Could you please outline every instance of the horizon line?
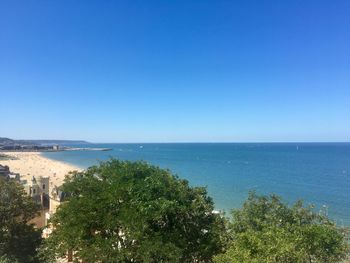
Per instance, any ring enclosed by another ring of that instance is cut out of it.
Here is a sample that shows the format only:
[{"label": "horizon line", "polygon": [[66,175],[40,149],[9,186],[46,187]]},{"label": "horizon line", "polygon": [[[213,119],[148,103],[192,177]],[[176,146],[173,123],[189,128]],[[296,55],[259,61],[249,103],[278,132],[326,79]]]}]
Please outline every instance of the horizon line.
[{"label": "horizon line", "polygon": [[93,144],[154,144],[177,144],[175,143],[184,144],[191,144],[218,143],[233,143],[231,144],[238,143],[292,143],[350,143],[350,139],[349,141],[337,141],[333,140],[327,141],[131,141],[117,142],[119,141],[114,142],[92,141],[84,139],[20,139],[8,137],[1,137],[4,138],[8,138],[12,140],[35,141],[81,141]]}]

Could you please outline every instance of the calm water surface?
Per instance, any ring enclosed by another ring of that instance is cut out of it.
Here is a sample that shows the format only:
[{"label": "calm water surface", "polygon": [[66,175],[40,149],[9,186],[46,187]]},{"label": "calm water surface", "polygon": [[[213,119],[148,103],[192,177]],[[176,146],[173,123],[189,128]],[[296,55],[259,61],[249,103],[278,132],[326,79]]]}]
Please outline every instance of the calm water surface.
[{"label": "calm water surface", "polygon": [[[87,147],[103,147],[112,148],[112,151],[71,151],[44,153],[47,157],[57,160],[67,162],[85,168],[111,157],[127,160],[144,160],[161,167],[168,168],[181,177],[187,179],[193,186],[207,186],[209,194],[213,197],[217,209],[228,211],[232,208],[237,208],[241,206],[250,190],[255,190],[260,193],[268,193],[273,192],[281,196],[290,203],[298,199],[304,199],[306,203],[314,203],[319,210],[323,205],[327,207],[329,214],[339,224],[350,225],[350,143],[283,143],[278,144],[234,143],[214,143],[206,144],[94,144]],[[87,145],[74,145],[85,147]]]}]

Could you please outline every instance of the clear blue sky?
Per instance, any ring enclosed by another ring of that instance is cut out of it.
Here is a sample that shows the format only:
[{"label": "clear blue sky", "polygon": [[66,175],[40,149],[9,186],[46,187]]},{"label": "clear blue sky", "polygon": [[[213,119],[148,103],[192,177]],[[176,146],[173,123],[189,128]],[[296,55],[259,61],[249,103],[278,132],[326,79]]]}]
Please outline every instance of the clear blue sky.
[{"label": "clear blue sky", "polygon": [[28,139],[83,139],[98,142],[110,142],[247,141],[350,141],[350,1],[295,0],[285,1],[207,1],[203,0],[167,1],[63,1],[22,1],[0,1],[0,136]]}]

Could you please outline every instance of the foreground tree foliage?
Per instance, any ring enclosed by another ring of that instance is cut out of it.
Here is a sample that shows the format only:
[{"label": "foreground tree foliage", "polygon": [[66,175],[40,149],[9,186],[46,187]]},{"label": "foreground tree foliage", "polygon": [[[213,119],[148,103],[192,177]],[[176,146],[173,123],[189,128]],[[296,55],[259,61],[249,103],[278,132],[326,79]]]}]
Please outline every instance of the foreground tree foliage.
[{"label": "foreground tree foliage", "polygon": [[301,201],[296,202],[293,206],[289,206],[282,202],[279,197],[274,195],[266,196],[259,196],[254,193],[250,193],[248,200],[245,202],[242,209],[233,211],[230,232],[232,241],[228,249],[224,254],[216,256],[215,262],[220,263],[236,262],[263,263],[283,262],[284,263],[306,263],[317,262],[321,263],[334,262],[342,262],[349,252],[349,246],[344,232],[339,229],[323,213],[315,213],[311,207],[304,207]]},{"label": "foreground tree foliage", "polygon": [[67,177],[62,190],[70,194],[67,201],[60,206],[51,221],[54,231],[47,240],[43,249],[43,254],[48,255],[52,258],[66,255],[69,250],[74,252],[74,258],[90,262],[212,262],[213,255],[222,252],[225,243],[226,227],[225,220],[222,216],[212,213],[214,207],[212,199],[208,197],[205,188],[190,187],[187,181],[181,180],[166,170],[140,162],[131,162],[112,159],[97,166],[92,167],[83,172],[74,172]]},{"label": "foreground tree foliage", "polygon": [[38,211],[38,207],[29,196],[27,196],[20,184],[14,181],[6,181],[0,178],[0,262],[13,262],[26,263],[39,262],[37,255],[37,249],[41,242],[41,231],[34,229],[33,225],[27,225],[28,221],[35,217]]}]

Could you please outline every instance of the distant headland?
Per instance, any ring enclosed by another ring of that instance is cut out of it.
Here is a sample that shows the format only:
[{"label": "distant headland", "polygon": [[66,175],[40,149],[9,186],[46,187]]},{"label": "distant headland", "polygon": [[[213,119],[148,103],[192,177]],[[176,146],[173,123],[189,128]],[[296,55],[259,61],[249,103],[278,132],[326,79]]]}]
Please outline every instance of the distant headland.
[{"label": "distant headland", "polygon": [[[92,150],[105,151],[112,150],[109,148],[92,148],[93,144],[89,142],[82,140],[16,140],[8,138],[0,137],[0,151],[25,151],[23,152],[30,151],[55,151],[78,150]],[[80,147],[76,147],[77,144]]]}]

